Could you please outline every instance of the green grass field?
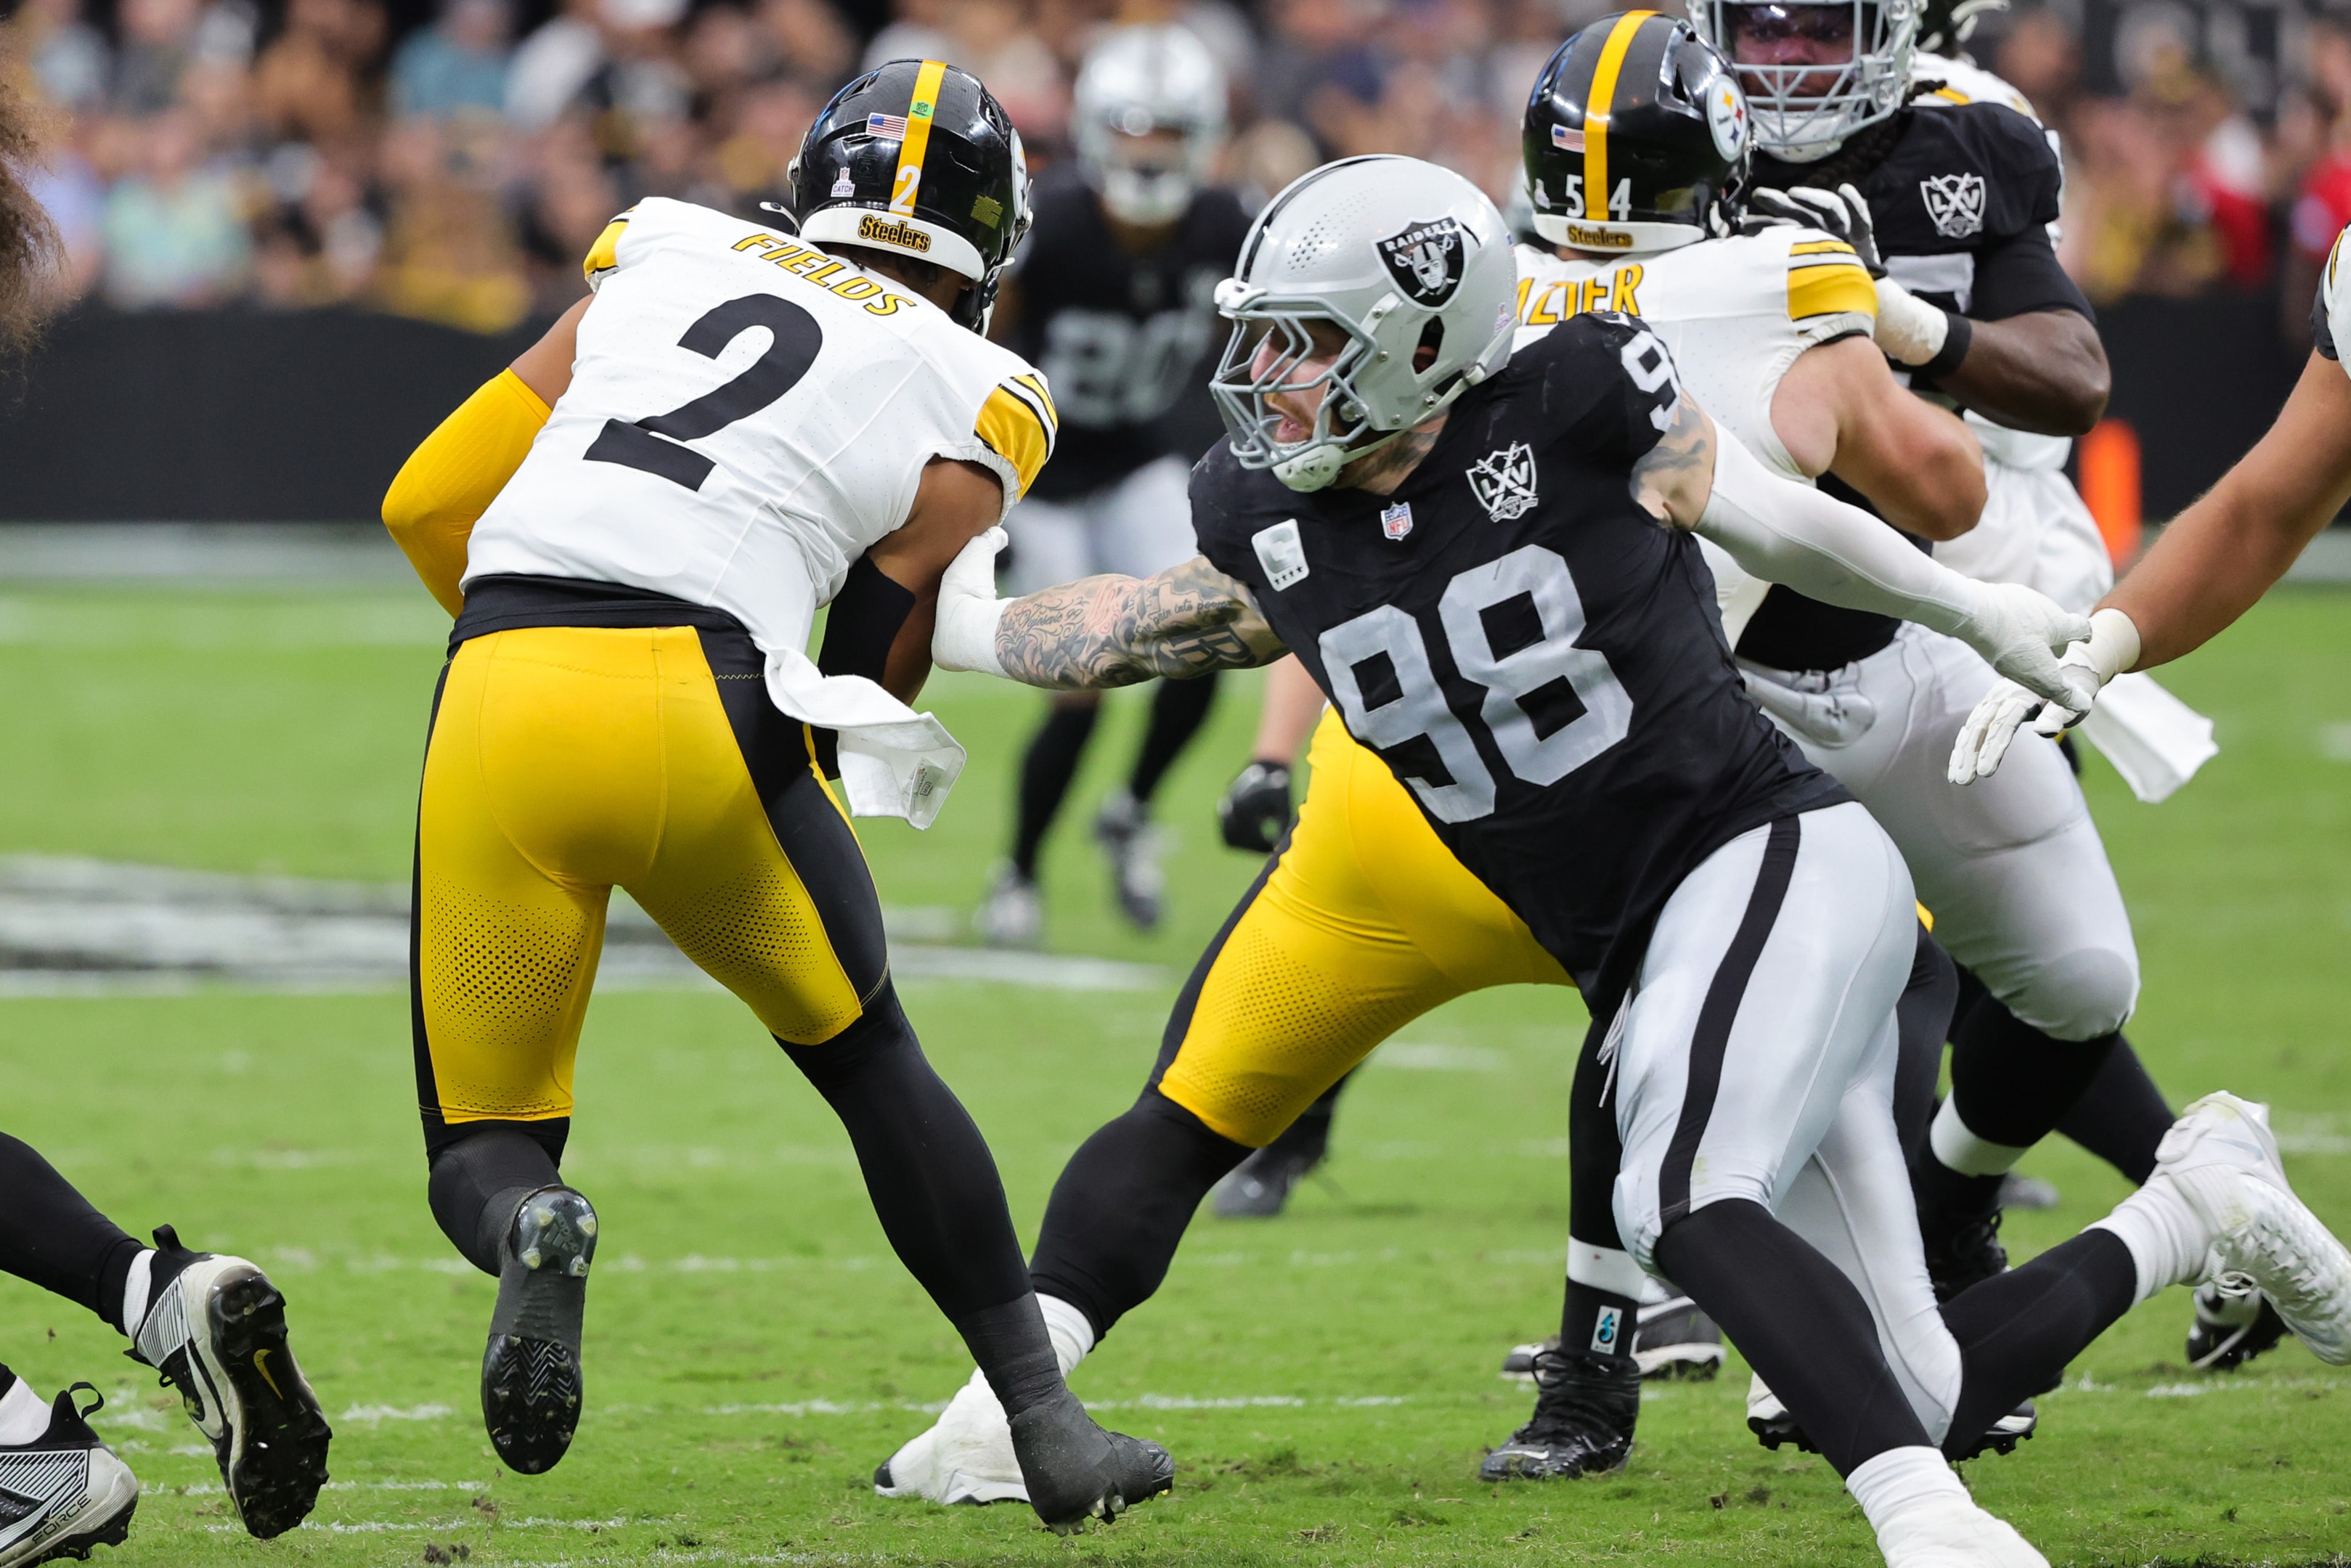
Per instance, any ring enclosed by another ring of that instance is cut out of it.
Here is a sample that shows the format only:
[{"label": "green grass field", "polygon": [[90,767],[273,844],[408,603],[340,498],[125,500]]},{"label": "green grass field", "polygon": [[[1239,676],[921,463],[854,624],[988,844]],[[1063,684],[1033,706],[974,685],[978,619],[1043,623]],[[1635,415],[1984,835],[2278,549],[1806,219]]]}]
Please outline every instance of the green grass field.
[{"label": "green grass field", "polygon": [[[1199,1221],[1160,1297],[1118,1329],[1074,1381],[1081,1396],[1177,1455],[1177,1491],[1111,1526],[1057,1540],[1018,1506],[941,1511],[873,1497],[869,1473],[966,1375],[961,1348],[886,1250],[838,1126],[737,1004],[684,989],[604,996],[590,1017],[569,1166],[605,1218],[588,1334],[589,1410],[569,1458],[543,1479],[503,1473],[478,1430],[475,1378],[494,1286],[456,1260],[427,1214],[401,996],[196,993],[0,1000],[6,1128],[37,1145],[127,1227],[172,1220],[193,1243],[256,1257],[287,1291],[298,1349],[337,1427],[330,1490],[308,1528],[263,1547],[235,1530],[199,1437],[109,1330],[27,1285],[0,1282],[0,1354],[44,1392],[88,1377],[110,1397],[99,1423],[149,1487],[124,1563],[420,1563],[461,1545],[474,1563],[1876,1563],[1866,1527],[1823,1464],[1757,1449],[1740,1423],[1745,1374],[1656,1393],[1627,1472],[1583,1484],[1480,1488],[1477,1461],[1520,1419],[1529,1396],[1494,1375],[1503,1348],[1554,1322],[1565,1218],[1564,1105],[1582,1013],[1563,994],[1514,989],[1470,998],[1405,1030],[1424,1050],[1368,1069],[1343,1114],[1332,1174],[1273,1224]],[[420,741],[444,624],[419,591],[204,592],[0,588],[0,850],[298,875],[404,880]],[[2144,809],[2095,760],[2089,783],[2138,925],[2147,987],[2134,1038],[2176,1102],[2222,1085],[2273,1102],[2297,1183],[2338,1229],[2351,1230],[2351,1064],[2342,1029],[2351,921],[2351,597],[2286,592],[2166,680],[2220,722],[2224,754],[2174,802]],[[2063,1564],[2343,1563],[2351,1552],[2351,1379],[2290,1346],[2234,1377],[2204,1378],[2179,1364],[2189,1301],[2178,1291],[2145,1306],[2081,1359],[2019,1455],[1970,1465],[1967,1482]],[[1054,947],[1162,965],[1160,991],[1081,994],[996,985],[909,985],[913,1018],[995,1145],[1024,1235],[1067,1153],[1136,1092],[1177,980],[1254,868],[1216,843],[1207,807],[1246,745],[1255,687],[1237,680],[1165,801],[1176,839],[1172,922],[1152,939],[1119,928],[1090,844],[1067,831],[1050,865]],[[941,679],[931,702],[972,748],[975,763],[936,830],[863,829],[888,903],[968,907],[998,849],[1013,756],[1039,698],[981,680]],[[2021,1252],[2060,1239],[2122,1195],[2120,1178],[2065,1145],[2027,1162],[2064,1191],[2064,1207],[2011,1222]],[[1099,746],[1081,803],[1109,785],[1132,742],[1132,695]]]}]

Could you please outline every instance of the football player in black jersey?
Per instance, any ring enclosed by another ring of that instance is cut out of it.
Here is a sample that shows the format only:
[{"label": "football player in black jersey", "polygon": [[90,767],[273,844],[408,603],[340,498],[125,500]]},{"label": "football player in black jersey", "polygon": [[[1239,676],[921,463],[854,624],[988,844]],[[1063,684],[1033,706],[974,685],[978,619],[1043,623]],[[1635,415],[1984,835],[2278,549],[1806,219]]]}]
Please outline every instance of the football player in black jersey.
[{"label": "football player in black jersey", "polygon": [[[2323,1353],[2351,1360],[2351,1258],[2290,1195],[2256,1109],[2223,1094],[2199,1103],[2166,1145],[2163,1169],[2101,1226],[1936,1311],[1917,1262],[1910,1301],[1879,1303],[1937,1325],[1938,1364],[1889,1365],[1867,1302],[1831,1256],[1856,1235],[1916,1249],[1892,1117],[1895,1009],[1914,951],[1910,877],[1884,831],[1753,707],[1724,643],[1694,529],[1767,580],[1795,581],[1826,601],[1900,613],[1964,639],[2031,690],[2052,691],[2051,640],[2088,627],[2027,588],[1974,582],[1933,564],[1859,511],[1768,472],[1681,393],[1669,354],[1635,319],[1584,314],[1513,357],[1515,274],[1500,214],[1459,176],[1405,158],[1332,163],[1297,181],[1261,214],[1217,302],[1237,328],[1213,386],[1232,435],[1196,469],[1191,494],[1202,556],[1148,580],[1101,577],[1008,601],[993,596],[993,535],[968,548],[943,584],[935,658],[1050,687],[1100,686],[1298,653],[1359,741],[1407,786],[1437,838],[1575,979],[1596,1019],[1578,1077],[1579,1134],[1619,1140],[1612,1218],[1627,1249],[1717,1317],[1845,1478],[1896,1568],[1964,1562],[2036,1568],[2041,1555],[1966,1497],[1925,1425],[1977,1432],[2143,1296],[2222,1262],[2294,1291],[2288,1317]],[[1176,1050],[1130,1111],[1081,1146],[1055,1189],[1030,1270],[1071,1363],[1156,1284],[1202,1192],[1247,1152],[1195,1107],[1217,1101],[1217,1070]],[[944,1444],[963,1396],[927,1437]]]},{"label": "football player in black jersey", "polygon": [[[189,1415],[214,1448],[233,1512],[249,1533],[266,1540],[295,1527],[311,1510],[326,1477],[330,1429],[288,1346],[283,1299],[265,1274],[247,1260],[186,1249],[169,1225],[155,1231],[156,1248],[145,1248],[99,1210],[40,1154],[20,1139],[0,1133],[0,1270],[80,1305],[131,1341],[128,1355],[159,1371],[165,1385],[179,1386]],[[89,1382],[76,1383],[47,1402],[14,1370],[0,1364],[0,1566],[89,1557],[93,1548],[126,1541],[141,1490],[135,1476],[87,1422],[105,1402]],[[34,109],[14,85],[0,81],[0,360],[11,358],[37,340],[63,247],[54,222],[25,181],[43,154]]]},{"label": "football player in black jersey", "polygon": [[[1036,589],[1104,570],[1144,577],[1184,559],[1193,549],[1184,490],[1190,459],[1181,417],[1186,398],[1198,400],[1217,329],[1211,290],[1229,270],[1249,219],[1232,192],[1205,183],[1223,141],[1227,93],[1221,70],[1194,34],[1174,26],[1118,28],[1089,53],[1074,89],[1076,161],[1044,172],[1031,192],[1036,222],[998,302],[993,334],[1043,371],[1061,416],[1055,457],[1009,520],[1015,586]],[[1068,791],[1099,716],[1099,693],[1059,694],[1022,758],[1010,857],[976,917],[979,935],[995,945],[1033,946],[1043,925],[1036,871],[1042,842]],[[1147,931],[1159,921],[1163,884],[1148,816],[1155,789],[1206,719],[1217,685],[1213,674],[1162,683],[1154,692],[1147,728],[1125,780],[1099,812],[1092,830],[1110,862],[1114,897],[1127,919]]]},{"label": "football player in black jersey", "polygon": [[[2005,780],[2007,797],[1973,799],[1934,789],[1949,743],[1993,676],[1974,661],[1917,674],[1893,622],[1818,604],[1780,586],[1759,612],[1737,648],[1760,698],[1787,717],[1805,693],[1888,716],[1882,738],[1792,729],[1812,758],[1855,787],[1902,843],[1944,942],[1973,982],[1953,1030],[1952,1090],[1914,1167],[1922,1227],[1938,1292],[1948,1295],[2006,1265],[1997,1235],[2001,1179],[2023,1153],[2082,1105],[2072,1129],[2134,1179],[2144,1179],[2172,1114],[2120,1033],[2138,996],[2138,963],[2126,912],[2082,793],[2063,757],[2043,747]],[[1881,273],[1876,340],[1918,391],[1941,396],[2008,430],[2063,436],[2086,432],[2104,409],[2109,376],[2086,301],[2058,265],[2047,231],[2057,216],[2062,167],[2043,130],[2011,107],[1983,100],[1912,108],[1915,8],[1896,4],[1705,0],[1691,18],[1736,64],[1754,110],[1756,208],[1840,233]]]}]

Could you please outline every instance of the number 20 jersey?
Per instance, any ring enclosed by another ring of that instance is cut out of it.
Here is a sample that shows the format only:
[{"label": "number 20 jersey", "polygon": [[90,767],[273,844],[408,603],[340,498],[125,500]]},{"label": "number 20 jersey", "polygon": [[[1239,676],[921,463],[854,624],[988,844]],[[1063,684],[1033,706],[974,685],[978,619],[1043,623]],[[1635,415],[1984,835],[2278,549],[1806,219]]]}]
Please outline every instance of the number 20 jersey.
[{"label": "number 20 jersey", "polygon": [[1661,526],[1630,498],[1629,470],[1657,441],[1677,394],[1671,361],[1656,337],[1623,315],[1583,314],[1560,326],[1456,402],[1434,447],[1392,497],[1341,488],[1298,495],[1217,447],[1194,472],[1195,528],[1209,562],[1247,585],[1270,623],[1329,695],[1350,732],[1407,784],[1446,846],[1522,918],[1605,1017],[1635,969],[1657,911],[1690,870],[1729,839],[1776,818],[1848,800],[1841,786],[1811,766],[1748,698],[1716,615],[1714,586],[1692,535]]},{"label": "number 20 jersey", "polygon": [[610,226],[587,260],[597,299],[580,320],[572,378],[523,464],[471,533],[466,581],[496,573],[548,576],[636,586],[731,612],[767,653],[805,648],[815,607],[831,599],[857,558],[907,519],[925,466],[934,456],[975,461],[998,474],[1008,508],[1050,455],[1055,419],[1044,380],[1025,362],[895,285],[761,225],[688,203],[649,198]]}]

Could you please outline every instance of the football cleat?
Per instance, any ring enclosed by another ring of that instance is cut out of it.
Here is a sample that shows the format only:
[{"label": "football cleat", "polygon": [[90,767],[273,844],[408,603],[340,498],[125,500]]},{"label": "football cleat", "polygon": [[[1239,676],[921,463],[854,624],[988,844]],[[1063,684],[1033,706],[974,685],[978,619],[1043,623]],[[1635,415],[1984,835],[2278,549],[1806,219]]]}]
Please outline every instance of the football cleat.
[{"label": "football cleat", "polygon": [[874,1472],[875,1491],[882,1497],[919,1497],[938,1504],[984,1503],[1028,1500],[1028,1490],[1003,1409],[983,1374],[977,1369],[933,1424],[909,1441]]},{"label": "football cleat", "polygon": [[[1761,1445],[1775,1451],[1786,1445],[1803,1452],[1817,1454],[1820,1450],[1761,1377],[1751,1376],[1747,1403],[1747,1423]],[[1996,1419],[1969,1446],[1949,1457],[1957,1463],[1991,1453],[2002,1455],[2012,1453],[2021,1442],[2032,1439],[2037,1429],[2037,1410],[2029,1399]]]},{"label": "football cleat", "polygon": [[[16,1568],[61,1558],[87,1559],[94,1547],[122,1545],[128,1535],[141,1490],[131,1472],[88,1425],[87,1416],[103,1407],[104,1399],[85,1381],[57,1394],[47,1428],[40,1437],[22,1446],[0,1447],[0,1568]],[[74,1391],[89,1390],[93,1403],[85,1410],[75,1408]]]},{"label": "football cleat", "polygon": [[2331,1364],[2351,1364],[2351,1253],[2294,1194],[2268,1124],[2267,1107],[2222,1092],[2206,1095],[2190,1105],[2164,1138],[2149,1184],[2167,1181],[2212,1232],[2210,1275],[2231,1295],[2257,1288],[2290,1331],[2319,1359]]},{"label": "football cleat", "polygon": [[189,1417],[212,1443],[231,1505],[250,1535],[271,1539],[298,1525],[311,1511],[325,1482],[331,1429],[289,1346],[282,1296],[260,1269],[244,1258],[190,1251],[169,1225],[156,1228],[150,1300],[128,1354],[159,1371],[162,1384],[178,1389]]},{"label": "football cleat", "polygon": [[482,1367],[481,1399],[486,1429],[502,1462],[521,1474],[544,1474],[563,1458],[575,1432],[585,1392],[580,1360],[586,1281],[597,1243],[598,1221],[590,1201],[572,1188],[555,1185],[532,1193],[520,1203],[502,1247],[499,1287]]},{"label": "football cleat", "polygon": [[2053,1183],[2011,1170],[2003,1176],[2000,1191],[2000,1205],[2002,1209],[2044,1211],[2057,1207],[2063,1197]]},{"label": "football cleat", "polygon": [[2047,1560],[2011,1526],[1965,1498],[1939,1496],[1901,1510],[1877,1531],[1877,1543],[1887,1568],[2048,1568]]},{"label": "football cleat", "polygon": [[1008,1428],[1031,1504],[1040,1520],[1056,1533],[1073,1533],[1091,1517],[1111,1521],[1126,1508],[1172,1490],[1174,1465],[1171,1456],[1159,1444],[1105,1430],[1092,1419],[1077,1398],[1064,1388],[1058,1396],[1009,1418]]},{"label": "football cleat", "polygon": [[1661,1302],[1642,1305],[1638,1311],[1632,1350],[1644,1379],[1708,1381],[1715,1377],[1726,1359],[1720,1329],[1687,1296],[1676,1296]]},{"label": "football cleat", "polygon": [[1042,944],[1044,915],[1038,884],[1008,864],[998,872],[985,899],[973,916],[974,932],[985,945],[997,947],[1034,948]]},{"label": "football cleat", "polygon": [[1570,1479],[1617,1470],[1627,1462],[1638,1417],[1641,1375],[1633,1359],[1562,1351],[1554,1346],[1539,1351],[1533,1361],[1537,1397],[1533,1416],[1504,1444],[1489,1451],[1480,1467],[1480,1479],[1490,1483],[1516,1479]]},{"label": "football cleat", "polygon": [[1541,1342],[1532,1342],[1515,1345],[1506,1354],[1501,1365],[1500,1375],[1531,1383],[1534,1381],[1536,1358],[1544,1353],[1557,1349],[1560,1342],[1556,1336]]},{"label": "football cleat", "polygon": [[2200,1370],[2230,1371],[2275,1347],[2286,1333],[2285,1324],[2260,1291],[2228,1279],[2216,1279],[2199,1286],[2194,1293],[2195,1319],[2187,1341],[2186,1353],[2189,1364]]},{"label": "football cleat", "polygon": [[1155,928],[1161,917],[1165,882],[1158,859],[1157,834],[1150,821],[1147,808],[1122,788],[1107,799],[1093,821],[1093,834],[1109,862],[1114,896],[1123,914],[1135,927],[1147,932]]},{"label": "football cleat", "polygon": [[1212,1199],[1214,1213],[1220,1218],[1271,1218],[1281,1214],[1295,1186],[1320,1164],[1320,1160],[1272,1146],[1257,1149],[1216,1186]]},{"label": "football cleat", "polygon": [[1972,1210],[1922,1206],[1917,1215],[1931,1287],[1938,1303],[1946,1303],[1968,1288],[2008,1270],[2007,1254],[1999,1238],[2002,1215],[1997,1202],[1998,1186],[1990,1188],[1994,1199],[1989,1207]]}]

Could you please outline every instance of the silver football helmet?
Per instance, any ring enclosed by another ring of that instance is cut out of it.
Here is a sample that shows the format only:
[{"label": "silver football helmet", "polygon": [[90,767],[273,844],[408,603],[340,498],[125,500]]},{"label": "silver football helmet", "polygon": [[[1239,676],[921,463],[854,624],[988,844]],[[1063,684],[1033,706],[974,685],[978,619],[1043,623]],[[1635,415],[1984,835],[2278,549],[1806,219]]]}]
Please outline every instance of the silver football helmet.
[{"label": "silver football helmet", "polygon": [[[1753,145],[1788,162],[1813,162],[1832,154],[1857,131],[1893,115],[1906,100],[1913,52],[1926,0],[1689,0],[1689,21],[1700,36],[1731,61],[1751,111]],[[1828,50],[1759,48],[1772,42],[1834,44],[1842,39],[1842,53],[1828,58]],[[1754,57],[1766,51],[1783,55],[1776,61]],[[1806,53],[1813,58],[1786,58],[1786,55]]]},{"label": "silver football helmet", "polygon": [[[1257,218],[1244,242],[1238,274],[1217,286],[1218,311],[1237,324],[1210,387],[1243,467],[1268,468],[1294,490],[1318,490],[1330,485],[1349,462],[1375,451],[1436,414],[1508,361],[1515,323],[1517,270],[1511,241],[1499,211],[1477,186],[1452,171],[1408,157],[1384,155],[1344,159],[1312,170],[1281,191]],[[1310,434],[1293,443],[1275,439],[1282,417],[1269,405],[1269,394],[1310,392],[1323,389]],[[1321,357],[1309,329],[1318,323],[1335,329],[1346,340],[1328,364],[1301,369]],[[1415,370],[1416,350],[1426,345],[1436,351],[1426,369]]]},{"label": "silver football helmet", "polygon": [[1212,170],[1227,125],[1227,89],[1223,72],[1198,37],[1179,26],[1132,26],[1113,30],[1087,54],[1074,87],[1074,139],[1081,167],[1113,217],[1141,227],[1171,223],[1181,216]]}]

